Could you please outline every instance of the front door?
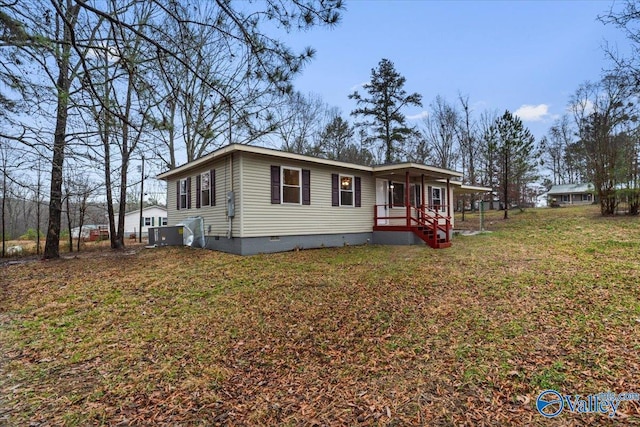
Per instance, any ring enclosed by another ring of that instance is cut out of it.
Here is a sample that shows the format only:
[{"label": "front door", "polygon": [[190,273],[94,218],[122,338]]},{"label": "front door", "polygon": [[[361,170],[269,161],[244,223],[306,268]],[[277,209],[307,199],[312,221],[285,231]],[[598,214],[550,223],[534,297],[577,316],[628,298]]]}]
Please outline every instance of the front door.
[{"label": "front door", "polygon": [[[376,179],[376,210],[378,218],[388,216],[388,199],[387,201],[389,191],[388,186],[388,181],[383,179]],[[376,225],[388,225],[388,219],[378,219]]]}]

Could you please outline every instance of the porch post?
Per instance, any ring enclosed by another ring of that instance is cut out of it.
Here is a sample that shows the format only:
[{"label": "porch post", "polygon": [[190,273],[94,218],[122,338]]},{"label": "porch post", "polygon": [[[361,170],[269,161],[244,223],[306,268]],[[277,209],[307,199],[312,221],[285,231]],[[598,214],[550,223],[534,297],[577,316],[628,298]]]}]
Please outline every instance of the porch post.
[{"label": "porch post", "polygon": [[424,211],[425,209],[425,178],[423,173],[421,176],[421,211],[425,212]]},{"label": "porch post", "polygon": [[405,195],[406,217],[406,223],[407,227],[411,227],[411,211],[410,200],[409,175],[409,171],[407,171],[405,177]]},{"label": "porch post", "polygon": [[451,217],[451,205],[452,201],[450,195],[451,197],[450,190],[450,178],[447,178],[447,182],[446,180],[447,186],[446,185],[447,193],[447,215],[450,219]]}]

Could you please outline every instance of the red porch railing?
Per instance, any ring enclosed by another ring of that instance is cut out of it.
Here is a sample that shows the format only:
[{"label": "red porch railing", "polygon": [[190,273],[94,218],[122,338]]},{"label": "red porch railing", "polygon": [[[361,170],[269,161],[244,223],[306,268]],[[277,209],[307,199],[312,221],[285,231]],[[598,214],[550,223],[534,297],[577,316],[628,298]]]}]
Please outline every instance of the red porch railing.
[{"label": "red porch railing", "polygon": [[374,230],[401,231],[412,231],[428,244],[432,247],[436,248],[450,246],[450,240],[449,233],[451,229],[451,217],[442,214],[442,212],[448,212],[448,206],[442,205],[429,207],[425,206],[394,209],[390,208],[386,205],[374,205]]}]

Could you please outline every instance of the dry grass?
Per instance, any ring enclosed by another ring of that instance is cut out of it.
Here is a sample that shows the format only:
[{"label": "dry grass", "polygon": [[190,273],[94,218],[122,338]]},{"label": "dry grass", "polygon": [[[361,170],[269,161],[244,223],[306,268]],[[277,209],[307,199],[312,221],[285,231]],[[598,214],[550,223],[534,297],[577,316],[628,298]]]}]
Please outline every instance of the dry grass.
[{"label": "dry grass", "polygon": [[[426,425],[585,425],[610,422],[606,416],[564,412],[555,420],[544,419],[535,409],[536,395],[546,388],[583,395],[607,391],[636,392],[640,379],[640,302],[637,295],[640,272],[640,226],[637,218],[598,218],[596,207],[513,212],[510,221],[498,220],[499,213],[489,213],[491,234],[456,238],[453,248],[435,251],[427,247],[354,247],[243,257],[181,247],[113,253],[3,267],[0,303],[0,421],[12,425]],[[638,402],[623,402],[613,422],[640,426]]]}]

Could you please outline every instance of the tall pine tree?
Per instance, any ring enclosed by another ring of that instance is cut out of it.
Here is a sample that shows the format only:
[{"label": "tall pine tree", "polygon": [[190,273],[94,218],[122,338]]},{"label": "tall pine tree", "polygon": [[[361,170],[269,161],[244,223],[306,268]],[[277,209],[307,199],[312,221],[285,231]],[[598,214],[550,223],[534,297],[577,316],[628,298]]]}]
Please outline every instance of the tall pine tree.
[{"label": "tall pine tree", "polygon": [[492,150],[497,154],[498,178],[499,188],[504,204],[504,219],[508,219],[508,210],[511,202],[520,199],[524,187],[535,178],[533,174],[536,168],[535,151],[535,139],[531,133],[517,116],[513,116],[508,110],[494,122],[495,134],[496,138],[492,140]]},{"label": "tall pine tree", "polygon": [[373,132],[367,139],[368,144],[379,140],[383,145],[385,163],[390,163],[398,159],[401,146],[409,136],[415,134],[416,130],[406,125],[406,118],[401,111],[405,106],[422,106],[422,95],[417,93],[409,94],[405,91],[404,86],[406,79],[396,71],[393,63],[387,59],[382,59],[379,63],[377,68],[371,69],[371,81],[363,86],[369,97],[364,97],[357,91],[349,95],[349,99],[355,99],[358,107],[350,113],[355,116],[361,116],[365,121],[356,122],[356,126],[368,128]]}]

